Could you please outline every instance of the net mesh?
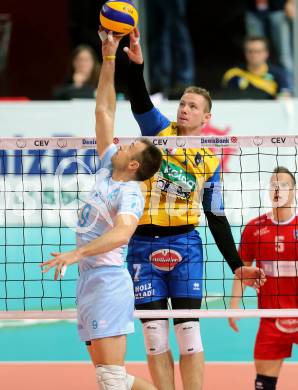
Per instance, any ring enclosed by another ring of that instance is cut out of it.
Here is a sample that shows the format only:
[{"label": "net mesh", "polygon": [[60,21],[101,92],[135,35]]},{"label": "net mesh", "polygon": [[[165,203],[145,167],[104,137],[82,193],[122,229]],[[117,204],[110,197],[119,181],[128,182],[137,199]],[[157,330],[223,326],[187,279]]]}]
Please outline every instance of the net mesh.
[{"label": "net mesh", "polygon": [[[95,139],[91,138],[2,138],[0,144],[0,301],[0,318],[75,318],[75,291],[78,271],[76,266],[69,267],[62,281],[53,281],[53,273],[42,274],[38,264],[52,257],[50,253],[70,250],[75,247],[75,234],[79,211],[95,182],[95,173],[99,167]],[[172,157],[177,153],[187,154],[191,149],[195,159],[197,148],[209,148],[221,161],[222,193],[226,215],[230,223],[236,244],[239,244],[241,232],[247,222],[271,210],[272,206],[268,194],[268,185],[273,169],[278,166],[285,166],[295,175],[297,171],[297,162],[298,137],[283,136],[265,137],[235,137],[160,137],[151,139],[155,144],[160,145],[167,154]],[[159,312],[157,317],[167,317],[276,316],[276,310],[254,310],[257,304],[255,292],[248,288],[242,300],[243,311],[228,310],[231,293],[233,274],[217,248],[199,204],[197,211],[201,212],[201,221],[198,230],[203,241],[204,258],[203,297],[202,310],[184,311],[171,310]],[[279,310],[278,316],[291,317],[298,315],[296,310]],[[122,144],[133,142],[132,138],[115,138],[113,143]],[[136,311],[136,317],[148,317],[157,315],[144,311]],[[183,184],[180,189],[174,191],[183,191]]]}]

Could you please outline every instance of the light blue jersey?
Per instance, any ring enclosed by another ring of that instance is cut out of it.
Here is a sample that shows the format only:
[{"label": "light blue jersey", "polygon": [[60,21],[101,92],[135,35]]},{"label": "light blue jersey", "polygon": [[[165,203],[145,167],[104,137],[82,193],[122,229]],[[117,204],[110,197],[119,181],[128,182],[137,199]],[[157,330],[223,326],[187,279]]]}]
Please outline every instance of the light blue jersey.
[{"label": "light blue jersey", "polygon": [[[101,338],[128,334],[134,332],[134,320],[133,316],[134,300],[132,281],[126,268],[122,267],[124,259],[123,254],[125,245],[109,252],[85,258],[79,262],[80,275],[77,285],[77,314],[79,335],[82,341],[88,341]],[[117,151],[116,145],[111,145],[107,149],[101,159],[101,166],[96,175],[96,183],[80,213],[77,231],[77,245],[81,246],[86,244],[112,229],[116,218],[119,214],[132,215],[139,219],[143,212],[144,200],[138,183],[133,181],[125,182],[113,181],[112,176],[112,157]]]},{"label": "light blue jersey", "polygon": [[[112,180],[112,157],[117,151],[117,147],[112,144],[106,150],[101,159],[101,165],[96,174],[96,181],[93,189],[90,193],[83,208],[80,212],[77,230],[77,246],[79,247],[86,244],[102,235],[113,228],[116,217],[121,214],[132,215],[139,219],[143,213],[144,205],[144,201],[139,184],[135,181],[123,182]],[[126,246],[122,246],[109,252],[86,258],[79,263],[80,271],[83,271],[105,265],[118,266],[123,265],[124,257],[123,253]]]}]

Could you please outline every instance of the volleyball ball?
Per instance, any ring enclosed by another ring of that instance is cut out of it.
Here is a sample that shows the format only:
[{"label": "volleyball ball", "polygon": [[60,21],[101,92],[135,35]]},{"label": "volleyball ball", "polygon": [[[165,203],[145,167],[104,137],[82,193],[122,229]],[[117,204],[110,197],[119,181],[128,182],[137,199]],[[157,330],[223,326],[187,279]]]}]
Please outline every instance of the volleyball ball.
[{"label": "volleyball ball", "polygon": [[130,33],[136,26],[138,21],[138,12],[131,0],[124,0],[120,1],[116,0],[108,0],[102,7],[100,14],[100,23],[103,28],[108,31],[112,31],[120,35],[126,35]]}]

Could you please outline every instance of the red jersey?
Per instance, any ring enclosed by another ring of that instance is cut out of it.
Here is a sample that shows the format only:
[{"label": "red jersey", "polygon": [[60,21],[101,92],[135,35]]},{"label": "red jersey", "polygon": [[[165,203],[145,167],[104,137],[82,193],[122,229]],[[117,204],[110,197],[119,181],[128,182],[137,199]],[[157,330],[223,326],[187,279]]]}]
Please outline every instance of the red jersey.
[{"label": "red jersey", "polygon": [[281,223],[276,223],[272,218],[272,214],[264,214],[258,218],[254,219],[247,224],[242,234],[241,241],[239,248],[239,255],[243,261],[251,262],[256,261],[256,265],[263,269],[267,277],[267,281],[260,289],[258,297],[258,306],[265,309],[272,308],[298,308],[298,216],[294,216],[288,221]]}]

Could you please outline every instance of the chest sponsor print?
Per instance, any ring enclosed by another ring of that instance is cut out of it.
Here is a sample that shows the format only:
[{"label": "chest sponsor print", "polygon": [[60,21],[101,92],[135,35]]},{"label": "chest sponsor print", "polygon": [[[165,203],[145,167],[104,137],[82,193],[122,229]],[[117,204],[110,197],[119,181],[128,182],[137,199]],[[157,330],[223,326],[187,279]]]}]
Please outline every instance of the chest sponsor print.
[{"label": "chest sponsor print", "polygon": [[156,182],[156,187],[160,190],[169,194],[175,195],[177,197],[181,199],[189,199],[191,194],[189,189],[165,179],[163,177],[159,176]]},{"label": "chest sponsor print", "polygon": [[180,253],[174,250],[170,249],[159,249],[159,250],[152,252],[150,256],[149,257],[151,263],[158,269],[164,271],[170,271],[174,269],[182,260],[182,257]]},{"label": "chest sponsor print", "polygon": [[294,333],[298,332],[298,318],[278,318],[275,323],[278,330],[279,329],[281,332],[286,333]]}]

